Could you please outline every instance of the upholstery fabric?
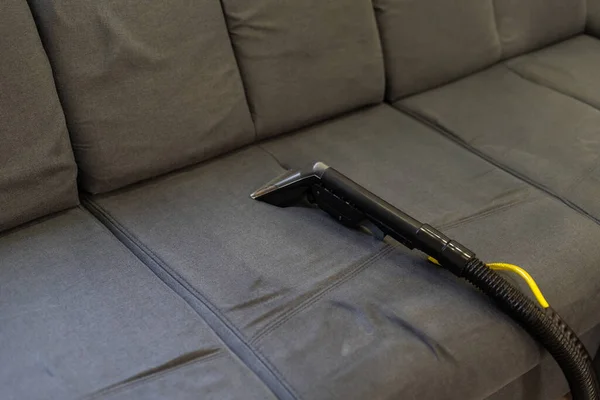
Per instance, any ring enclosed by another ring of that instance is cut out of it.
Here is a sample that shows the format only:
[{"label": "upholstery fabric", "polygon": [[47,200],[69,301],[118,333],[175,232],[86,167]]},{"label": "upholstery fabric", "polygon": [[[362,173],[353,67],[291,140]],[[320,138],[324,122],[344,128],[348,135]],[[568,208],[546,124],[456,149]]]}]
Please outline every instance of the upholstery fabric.
[{"label": "upholstery fabric", "polygon": [[[490,396],[485,400],[502,400],[506,399],[517,400],[539,400],[558,399],[557,394],[566,394],[570,391],[566,380],[562,378],[563,374],[558,365],[548,353],[545,353],[540,364],[536,367],[529,371],[520,378],[511,382]],[[581,340],[588,349],[599,348],[600,342],[600,324],[579,336]]]},{"label": "upholstery fabric", "polygon": [[598,78],[600,69],[600,39],[585,35],[581,35],[574,38],[546,48],[536,52],[527,54],[507,62],[509,67],[523,77],[566,94],[600,109],[600,82]]},{"label": "upholstery fabric", "polygon": [[501,60],[501,50],[496,27],[492,0],[476,0],[458,1],[436,0],[416,1],[375,0],[374,2],[384,53],[386,72],[386,99],[393,102],[401,97],[419,92],[467,75]]},{"label": "upholstery fabric", "polygon": [[63,114],[52,77],[52,72],[42,46],[31,14],[25,2],[18,0],[5,0],[0,6],[0,53],[2,58],[0,68],[0,231],[16,226],[41,216],[73,206],[78,203],[76,184],[76,169]]},{"label": "upholstery fabric", "polygon": [[361,232],[346,229],[318,210],[306,207],[278,208],[249,199],[248,194],[282,171],[272,155],[286,166],[298,166],[316,156],[416,217],[431,222],[477,251],[483,259],[509,261],[528,267],[553,305],[579,333],[596,326],[600,284],[596,265],[600,252],[597,245],[600,228],[592,221],[519,180],[494,167],[421,124],[384,104],[315,126],[264,145],[270,154],[256,147],[157,180],[91,199],[102,215],[135,244],[152,252],[158,268],[186,282],[189,291],[209,301],[246,341],[276,369],[300,398],[394,399],[399,398],[463,399],[485,397],[533,368],[541,360],[538,346],[519,328],[466,283],[427,263],[422,255],[396,247],[393,242],[382,243]]},{"label": "upholstery fabric", "polygon": [[249,142],[254,138],[253,127],[219,1],[215,0],[152,2],[140,1],[50,0],[30,0],[51,61],[70,130],[73,146],[80,170],[82,188],[93,193],[107,191],[203,160]]},{"label": "upholstery fabric", "polygon": [[306,0],[302,1],[284,0],[224,0],[223,4],[232,41],[247,92],[248,100],[258,134],[262,138],[289,131],[351,110],[366,105],[382,101],[384,93],[384,75],[383,58],[371,0]]},{"label": "upholstery fabric", "polygon": [[260,381],[229,352],[205,323],[182,299],[169,289],[87,212],[81,209],[72,209],[0,236],[0,385],[3,399],[73,399],[88,395],[92,398],[120,398],[135,399],[168,398],[238,399],[243,398],[264,399],[273,397]]},{"label": "upholstery fabric", "polygon": [[493,68],[437,89],[394,103],[397,107],[409,110],[439,127],[465,146],[527,180],[562,198],[566,202],[599,220],[600,216],[600,183],[598,179],[600,146],[600,112],[588,105],[525,79],[502,65]]},{"label": "upholstery fabric", "polygon": [[494,4],[496,13],[497,27],[502,45],[503,54],[506,58],[515,56],[530,51],[535,50],[547,45],[570,37],[583,32],[586,24],[586,0],[494,0]]},{"label": "upholstery fabric", "polygon": [[590,34],[600,38],[600,1],[596,0],[587,0],[587,24],[586,31]]}]

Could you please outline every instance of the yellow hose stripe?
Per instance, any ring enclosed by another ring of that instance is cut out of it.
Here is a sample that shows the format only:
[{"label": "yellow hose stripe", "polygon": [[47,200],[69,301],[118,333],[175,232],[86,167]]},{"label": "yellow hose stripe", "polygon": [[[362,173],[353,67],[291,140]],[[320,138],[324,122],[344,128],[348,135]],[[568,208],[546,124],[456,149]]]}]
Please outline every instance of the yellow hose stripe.
[{"label": "yellow hose stripe", "polygon": [[[512,264],[502,263],[490,263],[486,265],[491,269],[496,270],[509,271],[518,274],[527,283],[534,295],[540,305],[544,308],[548,308],[549,305],[535,281],[527,271],[518,266]],[[428,257],[429,261],[441,267],[441,265],[436,259],[432,257]]]},{"label": "yellow hose stripe", "polygon": [[494,270],[498,270],[509,271],[517,274],[523,278],[529,286],[535,297],[539,303],[543,308],[548,308],[549,305],[535,281],[528,272],[518,266],[512,264],[502,263],[490,263],[486,265]]}]

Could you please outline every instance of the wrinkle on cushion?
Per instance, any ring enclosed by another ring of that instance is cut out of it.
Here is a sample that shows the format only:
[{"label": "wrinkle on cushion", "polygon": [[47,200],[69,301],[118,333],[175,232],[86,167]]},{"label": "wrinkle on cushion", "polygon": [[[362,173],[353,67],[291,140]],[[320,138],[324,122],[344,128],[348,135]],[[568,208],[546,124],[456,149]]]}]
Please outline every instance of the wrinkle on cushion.
[{"label": "wrinkle on cushion", "polygon": [[506,65],[524,78],[553,89],[600,109],[600,80],[598,71],[600,71],[600,39],[585,35],[581,35],[574,38],[526,55],[507,61]]},{"label": "wrinkle on cushion", "polygon": [[413,96],[394,104],[399,109],[408,110],[435,125],[466,146],[563,199],[571,205],[596,219],[600,219],[600,184],[597,173],[600,168],[600,111],[556,91],[526,80],[502,65],[490,69],[437,89]]},{"label": "wrinkle on cushion", "polygon": [[382,102],[384,93],[384,67],[379,37],[371,0],[252,0],[224,0],[223,5],[232,41],[242,75],[258,136],[262,138],[290,131],[366,105]]},{"label": "wrinkle on cushion", "polygon": [[[203,399],[244,398],[264,399],[274,397],[249,369],[239,362],[193,309],[163,283],[96,220],[82,209],[73,209],[0,236],[0,368],[0,385],[4,399],[73,399],[88,395],[97,395],[120,382],[129,381],[129,385],[149,385],[168,398],[189,398],[200,395]],[[148,399],[143,389],[136,389],[127,399]],[[189,368],[206,374],[192,375],[185,365],[203,365]],[[155,383],[167,381],[159,388]],[[189,355],[197,355],[194,361]],[[207,357],[214,354],[219,358]]]},{"label": "wrinkle on cushion", "polygon": [[244,370],[239,368],[232,368],[232,359],[219,353],[214,356],[203,357],[184,364],[175,369],[120,384],[94,394],[90,399],[115,400],[129,400],[133,399],[146,400],[162,400],[167,399],[188,400],[209,399],[213,400],[264,399],[275,399],[268,392],[255,389],[244,375]]},{"label": "wrinkle on cushion", "polygon": [[49,57],[52,63],[59,91],[68,119],[74,150],[78,161],[83,189],[93,193],[108,191],[204,160],[250,142],[255,136],[240,77],[229,39],[219,0],[154,2],[138,1],[49,0],[31,0],[31,6],[39,25]]},{"label": "wrinkle on cushion", "polygon": [[62,109],[55,88],[51,69],[39,38],[33,18],[25,1],[17,0],[7,0],[2,3],[0,17],[0,53],[2,57],[0,64],[0,131],[1,135],[0,152],[0,232],[42,216],[78,205],[76,181],[77,172]]}]

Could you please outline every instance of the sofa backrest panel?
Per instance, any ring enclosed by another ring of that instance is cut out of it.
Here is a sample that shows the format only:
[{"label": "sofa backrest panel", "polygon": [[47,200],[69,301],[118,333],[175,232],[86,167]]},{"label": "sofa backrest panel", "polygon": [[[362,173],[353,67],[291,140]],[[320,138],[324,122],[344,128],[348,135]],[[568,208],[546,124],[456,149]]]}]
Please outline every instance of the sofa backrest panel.
[{"label": "sofa backrest panel", "polygon": [[588,0],[587,3],[587,29],[586,29],[588,33],[597,37],[600,38],[600,0]]},{"label": "sofa backrest panel", "polygon": [[78,204],[76,181],[76,167],[70,145],[63,112],[56,91],[50,67],[29,8],[24,0],[1,0],[0,5],[0,231],[11,228],[34,219]]},{"label": "sofa backrest panel", "polygon": [[459,1],[439,0],[373,0],[380,31],[385,60],[386,74],[386,98],[390,101],[434,87],[465,76],[500,60],[501,50],[495,24],[494,8],[492,0],[463,0]]},{"label": "sofa backrest panel", "polygon": [[384,90],[384,69],[380,43],[371,0],[222,0],[232,41],[247,92],[248,99],[258,136],[262,138],[285,132],[370,104],[383,101]]},{"label": "sofa backrest panel", "polygon": [[577,34],[584,31],[586,20],[586,0],[495,0],[496,19],[504,57],[511,57],[534,50]]},{"label": "sofa backrest panel", "polygon": [[219,0],[174,0],[170,1],[116,0],[29,0],[42,34],[43,41],[54,69],[58,89],[66,114],[76,158],[80,169],[81,188],[92,193],[104,192],[198,162],[252,141],[255,135]]}]

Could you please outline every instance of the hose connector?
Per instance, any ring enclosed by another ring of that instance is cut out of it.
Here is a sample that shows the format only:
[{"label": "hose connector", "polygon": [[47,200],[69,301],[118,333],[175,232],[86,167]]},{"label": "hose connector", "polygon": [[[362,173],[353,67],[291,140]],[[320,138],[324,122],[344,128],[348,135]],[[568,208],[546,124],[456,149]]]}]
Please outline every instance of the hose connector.
[{"label": "hose connector", "polygon": [[434,257],[440,264],[458,277],[463,277],[465,267],[470,260],[475,257],[475,253],[460,243],[449,238],[438,230],[427,224],[423,224],[420,229],[416,232],[416,247],[430,256]]}]

